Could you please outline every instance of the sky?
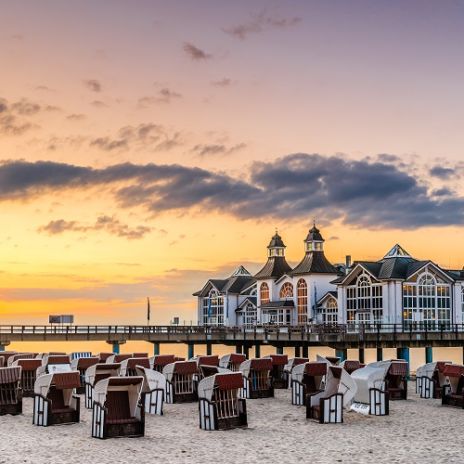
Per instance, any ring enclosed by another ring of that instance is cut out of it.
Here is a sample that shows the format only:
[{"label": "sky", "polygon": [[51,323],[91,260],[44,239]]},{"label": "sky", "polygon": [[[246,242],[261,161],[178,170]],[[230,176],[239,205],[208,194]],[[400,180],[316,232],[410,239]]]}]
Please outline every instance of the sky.
[{"label": "sky", "polygon": [[185,322],[195,321],[196,300],[192,295],[211,277],[227,277],[240,264],[255,273],[266,260],[266,246],[277,227],[287,246],[287,258],[293,265],[303,257],[303,240],[315,217],[325,239],[326,256],[333,262],[342,262],[348,253],[356,260],[379,259],[398,241],[411,255],[454,269],[463,268],[464,178],[464,92],[464,1],[255,1],[64,1],[0,1],[2,22],[0,41],[0,321],[5,324],[47,323],[49,314],[74,314],[77,324],[144,324],[147,296],[152,300],[152,323],[169,323],[175,315]]}]

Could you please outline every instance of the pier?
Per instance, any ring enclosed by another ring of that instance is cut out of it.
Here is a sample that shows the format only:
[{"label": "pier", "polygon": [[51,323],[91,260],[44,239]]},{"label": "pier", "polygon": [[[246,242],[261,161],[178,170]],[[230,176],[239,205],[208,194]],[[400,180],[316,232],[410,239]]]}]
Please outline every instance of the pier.
[{"label": "pier", "polygon": [[119,326],[97,325],[67,325],[63,326],[53,325],[0,325],[0,351],[13,342],[104,341],[111,345],[114,353],[119,352],[120,346],[128,341],[145,341],[153,344],[153,354],[159,354],[160,344],[178,343],[187,345],[187,357],[193,357],[196,344],[206,344],[207,352],[211,354],[213,345],[218,344],[233,347],[233,351],[249,354],[250,349],[254,348],[254,355],[259,357],[261,345],[275,346],[276,352],[283,352],[284,347],[294,347],[296,356],[307,356],[309,347],[326,346],[334,349],[339,357],[345,360],[348,349],[359,349],[360,358],[364,358],[364,348],[377,348],[377,359],[382,359],[382,348],[397,348],[398,357],[409,359],[409,348],[425,348],[427,360],[432,358],[432,347],[464,347],[464,324],[458,324],[435,327],[422,326],[418,327],[389,324],[367,324],[365,325],[341,325],[327,326],[319,325],[297,326],[257,326],[253,328],[209,326],[164,326],[130,325]]}]

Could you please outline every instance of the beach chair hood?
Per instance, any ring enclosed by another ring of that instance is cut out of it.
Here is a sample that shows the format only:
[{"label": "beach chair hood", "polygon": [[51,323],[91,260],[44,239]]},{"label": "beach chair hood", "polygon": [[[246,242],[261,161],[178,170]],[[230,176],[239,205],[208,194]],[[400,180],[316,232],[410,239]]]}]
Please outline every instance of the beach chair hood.
[{"label": "beach chair hood", "polygon": [[378,367],[376,362],[374,366],[370,364],[368,366],[358,369],[351,374],[351,376],[357,386],[357,390],[354,398],[356,402],[368,404],[370,403],[369,390],[372,388],[376,388],[381,390],[385,390],[385,378],[387,370],[384,365]]}]

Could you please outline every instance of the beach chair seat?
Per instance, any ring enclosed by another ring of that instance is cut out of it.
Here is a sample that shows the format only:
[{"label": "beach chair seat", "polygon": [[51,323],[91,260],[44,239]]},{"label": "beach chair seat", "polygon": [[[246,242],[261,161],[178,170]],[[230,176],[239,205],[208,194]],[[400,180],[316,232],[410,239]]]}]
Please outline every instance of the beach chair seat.
[{"label": "beach chair seat", "polygon": [[21,367],[21,388],[23,397],[34,397],[34,386],[37,375],[37,369],[42,365],[42,361],[39,359],[16,359],[11,366],[15,367],[17,366]]},{"label": "beach chair seat", "polygon": [[103,439],[115,437],[137,437],[144,436],[145,422],[144,408],[140,400],[140,396],[144,379],[139,376],[133,376],[129,377],[111,377],[101,380],[95,385],[92,418],[92,437]]},{"label": "beach chair seat", "polygon": [[244,354],[236,353],[231,353],[222,356],[219,361],[219,366],[223,368],[229,369],[229,370],[234,372],[239,370],[240,365],[245,361],[246,361],[246,357]]},{"label": "beach chair seat", "polygon": [[94,387],[96,383],[109,377],[115,377],[120,375],[121,363],[108,363],[103,363],[93,364],[86,369],[84,376],[85,402],[85,407],[88,409],[92,409],[93,401],[93,393]]},{"label": "beach chair seat", "polygon": [[20,387],[21,375],[21,367],[2,367],[0,370],[0,415],[4,415],[8,414],[13,415],[17,415],[22,413],[22,392]]},{"label": "beach chair seat", "polygon": [[243,386],[241,394],[243,398],[251,399],[266,398],[274,397],[274,389],[271,374],[273,366],[271,358],[258,358],[245,361],[239,366],[243,376]]},{"label": "beach chair seat", "polygon": [[165,401],[168,403],[191,402],[196,402],[198,399],[197,387],[198,381],[198,369],[196,361],[177,361],[167,365],[163,369],[163,373],[166,378],[166,394]]}]

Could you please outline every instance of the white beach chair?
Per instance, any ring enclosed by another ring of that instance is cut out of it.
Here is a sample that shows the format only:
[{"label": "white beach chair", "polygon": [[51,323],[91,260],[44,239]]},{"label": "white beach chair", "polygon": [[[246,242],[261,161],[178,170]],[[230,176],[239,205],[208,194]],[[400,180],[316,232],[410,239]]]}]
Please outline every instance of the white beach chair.
[{"label": "white beach chair", "polygon": [[85,406],[88,410],[92,408],[93,400],[93,390],[96,383],[101,380],[110,377],[114,377],[119,376],[120,372],[121,365],[118,363],[109,364],[111,363],[98,363],[91,366],[86,369],[84,377],[85,395]]}]

